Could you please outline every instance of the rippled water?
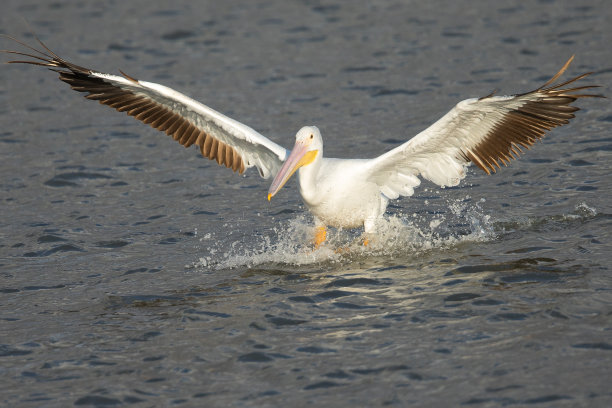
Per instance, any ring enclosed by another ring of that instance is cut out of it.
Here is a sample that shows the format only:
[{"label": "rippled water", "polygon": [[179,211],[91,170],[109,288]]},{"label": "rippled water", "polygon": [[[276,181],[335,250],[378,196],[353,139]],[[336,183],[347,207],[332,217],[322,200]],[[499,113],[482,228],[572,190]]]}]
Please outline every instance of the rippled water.
[{"label": "rippled water", "polygon": [[[313,252],[308,246],[313,226],[292,182],[269,204],[265,198],[268,185],[252,172],[237,177],[135,121],[75,95],[51,73],[34,67],[0,67],[0,374],[0,401],[3,406],[475,406],[611,406],[612,344],[610,138],[611,109],[608,100],[584,100],[573,124],[557,130],[514,165],[489,178],[474,169],[458,188],[442,189],[424,182],[413,197],[393,202],[378,238],[367,249],[359,245],[359,231],[330,231],[330,245]],[[111,73],[120,68],[132,76],[170,85],[248,124],[282,144],[290,146],[297,128],[315,123],[324,134],[326,156],[371,157],[392,148],[434,121],[460,100],[500,88],[502,94],[529,90],[547,80],[574,52],[577,57],[569,75],[596,70],[591,80],[610,96],[612,13],[605,1],[449,2],[312,2],[252,1],[237,6],[234,2],[3,2],[0,31],[31,41],[28,25],[56,52],[77,63]],[[15,46],[3,39],[1,49]]]}]

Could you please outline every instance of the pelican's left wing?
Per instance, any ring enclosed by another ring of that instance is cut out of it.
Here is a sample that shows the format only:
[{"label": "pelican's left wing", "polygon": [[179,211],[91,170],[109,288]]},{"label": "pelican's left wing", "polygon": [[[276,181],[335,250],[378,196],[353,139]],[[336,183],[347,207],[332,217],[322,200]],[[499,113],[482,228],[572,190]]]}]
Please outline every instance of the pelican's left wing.
[{"label": "pelican's left wing", "polygon": [[472,162],[488,174],[500,167],[500,162],[505,165],[519,157],[523,147],[527,149],[551,129],[568,123],[579,108],[569,105],[580,97],[603,97],[599,95],[584,94],[579,91],[596,87],[592,85],[567,88],[562,88],[591,74],[584,74],[559,84],[554,84],[572,62],[572,56],[556,75],[538,89],[527,93],[509,96],[496,96],[490,95],[477,99],[468,99],[459,103],[444,116],[428,128],[400,146],[368,162],[366,171],[368,179],[377,183],[385,196],[390,199],[413,194],[413,189],[420,184],[419,175],[441,186],[455,186],[465,177],[465,167]]},{"label": "pelican's left wing", "polygon": [[257,167],[261,176],[266,178],[277,173],[287,155],[286,149],[268,139],[251,128],[216,111],[174,90],[162,85],[138,80],[121,72],[122,76],[102,73],[70,63],[57,55],[40,42],[46,52],[38,50],[9,37],[32,50],[39,55],[3,50],[7,53],[22,55],[35,60],[9,61],[9,63],[22,63],[43,66],[59,73],[59,79],[69,84],[73,90],[86,93],[85,98],[95,100],[134,117],[144,123],[164,132],[186,147],[196,144],[204,156],[239,173],[252,166]]}]

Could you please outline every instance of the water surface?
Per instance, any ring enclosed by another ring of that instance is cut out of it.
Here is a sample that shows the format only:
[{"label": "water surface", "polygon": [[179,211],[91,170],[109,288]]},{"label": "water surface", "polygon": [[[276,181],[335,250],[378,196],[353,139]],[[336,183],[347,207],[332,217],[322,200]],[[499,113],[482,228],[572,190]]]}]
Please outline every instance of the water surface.
[{"label": "water surface", "polygon": [[[473,167],[461,186],[444,190],[424,181],[413,197],[392,202],[378,240],[366,249],[358,244],[359,231],[330,231],[330,245],[313,252],[308,245],[313,226],[292,182],[268,204],[267,185],[253,170],[239,177],[122,114],[83,99],[57,80],[55,74],[33,67],[3,66],[0,70],[0,197],[3,215],[0,221],[0,401],[7,406],[477,406],[609,406],[612,347],[610,255],[610,163],[612,114],[608,100],[584,100],[573,124],[556,130],[510,167],[489,178]],[[501,94],[532,90],[553,75],[573,53],[577,56],[567,75],[596,71],[591,80],[610,96],[610,7],[602,1],[465,2],[288,2],[260,0],[237,5],[232,2],[70,2],[4,1],[0,31],[32,42],[28,24],[53,50],[78,64],[109,72],[124,71],[135,77],[171,86],[247,124],[287,147],[302,124],[316,124],[324,135],[326,156],[373,157],[396,146],[429,125],[462,99],[485,95],[499,87]]]}]

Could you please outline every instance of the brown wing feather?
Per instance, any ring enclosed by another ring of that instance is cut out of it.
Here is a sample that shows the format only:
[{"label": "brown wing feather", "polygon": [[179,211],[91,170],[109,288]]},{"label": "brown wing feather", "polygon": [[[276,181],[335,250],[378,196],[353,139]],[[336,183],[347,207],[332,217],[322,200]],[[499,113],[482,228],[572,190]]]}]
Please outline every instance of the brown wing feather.
[{"label": "brown wing feather", "polygon": [[[121,89],[99,78],[91,77],[86,73],[70,71],[71,72],[61,72],[59,78],[68,84],[76,91],[87,93],[86,98],[96,100],[117,110],[123,112],[158,130],[163,131],[184,146],[188,147],[195,143],[200,149],[203,156],[208,158],[235,171],[244,172],[245,167],[241,157],[234,148],[216,139],[212,136],[199,129],[187,119],[170,109],[162,105],[127,90]],[[208,140],[214,141],[219,147],[215,149],[205,149],[205,145]],[[60,61],[59,68],[70,68],[67,66],[63,66]],[[233,153],[224,154],[226,150]]]},{"label": "brown wing feather", "polygon": [[[48,52],[43,52],[27,45],[11,37],[6,36],[39,54],[37,55],[13,51],[3,51],[8,53],[25,56],[36,60],[13,60],[8,63],[22,63],[47,67],[59,73],[59,79],[68,84],[75,91],[86,93],[85,97],[125,113],[154,128],[164,132],[186,147],[190,146],[195,143],[200,149],[203,156],[242,174],[245,170],[245,164],[239,153],[231,146],[226,144],[200,129],[188,119],[169,108],[146,97],[116,86],[100,78],[91,76],[92,70],[68,62],[57,55],[39,41],[40,45]],[[120,71],[123,76],[132,82],[138,83],[138,80]]]},{"label": "brown wing feather", "polygon": [[[552,85],[565,71],[573,59],[572,56],[561,69],[548,81],[542,86],[534,91],[516,96],[517,97],[533,96],[536,98],[527,100],[523,105],[504,114],[503,119],[492,128],[481,143],[475,147],[463,152],[465,159],[472,162],[488,174],[500,167],[499,161],[505,165],[512,159],[516,159],[522,151],[522,147],[529,149],[534,143],[542,138],[546,132],[556,127],[569,123],[570,119],[575,118],[574,114],[579,108],[569,105],[578,98],[593,97],[604,97],[601,95],[574,93],[583,90],[599,87],[594,85],[590,85],[571,88],[561,88],[592,74],[588,72],[556,85]],[[482,101],[492,97],[491,94],[478,100]]]}]

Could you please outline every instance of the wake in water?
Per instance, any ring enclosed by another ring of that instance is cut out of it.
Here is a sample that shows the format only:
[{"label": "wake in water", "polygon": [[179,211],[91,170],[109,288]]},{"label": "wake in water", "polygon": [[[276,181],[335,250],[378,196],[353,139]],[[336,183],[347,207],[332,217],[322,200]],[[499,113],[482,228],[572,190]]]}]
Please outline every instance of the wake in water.
[{"label": "wake in water", "polygon": [[[496,236],[489,215],[484,214],[481,205],[484,199],[475,203],[468,197],[444,203],[435,213],[410,214],[396,213],[381,218],[377,227],[377,234],[365,247],[362,242],[362,229],[345,230],[328,228],[327,242],[314,251],[312,244],[315,226],[311,217],[305,214],[288,221],[273,229],[269,236],[263,236],[256,242],[234,242],[227,250],[208,246],[209,254],[190,266],[197,268],[225,269],[239,267],[252,267],[258,265],[290,265],[333,264],[349,262],[366,257],[412,257],[433,249],[442,249],[449,248],[461,242],[473,242],[490,240]],[[214,245],[217,241],[212,234],[207,234],[199,240]]]},{"label": "wake in water", "polygon": [[283,223],[254,242],[236,241],[229,245],[210,233],[199,239],[206,243],[208,254],[189,266],[195,268],[229,269],[238,267],[271,266],[318,266],[343,264],[375,257],[388,258],[413,258],[429,251],[450,249],[462,243],[485,242],[505,236],[511,236],[514,231],[537,230],[541,228],[564,229],[575,223],[583,223],[604,215],[583,202],[576,205],[573,211],[564,214],[541,216],[532,216],[510,221],[495,220],[482,209],[481,205],[485,200],[474,202],[469,195],[461,199],[447,201],[437,200],[433,203],[424,202],[428,208],[437,206],[437,210],[411,214],[399,213],[388,215],[380,220],[377,236],[366,246],[362,245],[361,229],[348,230],[328,229],[328,241],[315,251],[312,245],[314,226],[312,218],[304,214]]},{"label": "wake in water", "polygon": [[596,218],[610,216],[599,212],[595,208],[591,207],[585,203],[581,202],[575,206],[573,211],[563,214],[554,214],[543,216],[534,215],[526,216],[520,218],[507,221],[498,220],[494,223],[495,231],[499,234],[509,234],[515,231],[521,231],[530,230],[534,231],[543,230],[554,230],[565,229],[570,225],[574,223],[582,223]]}]

